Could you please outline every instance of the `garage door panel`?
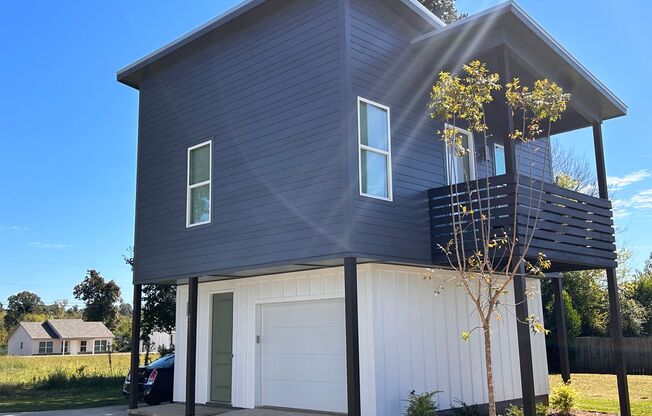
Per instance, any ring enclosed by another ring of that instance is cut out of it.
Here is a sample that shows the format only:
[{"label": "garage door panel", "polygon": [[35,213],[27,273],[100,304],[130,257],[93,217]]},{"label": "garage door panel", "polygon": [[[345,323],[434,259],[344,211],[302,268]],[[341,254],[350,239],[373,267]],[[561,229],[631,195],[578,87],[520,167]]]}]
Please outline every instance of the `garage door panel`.
[{"label": "garage door panel", "polygon": [[[326,327],[314,326],[312,327],[280,328],[271,328],[264,331],[264,337],[262,340],[265,346],[265,353],[299,353],[322,354],[341,354],[345,353],[345,334],[342,330],[343,326],[335,327]],[[292,342],[286,342],[291,338]]]},{"label": "garage door panel", "polygon": [[343,307],[335,307],[335,305],[343,305],[342,299],[334,299],[331,300],[273,304],[265,306],[265,314],[266,318],[263,322],[263,328],[272,328],[280,326],[286,327],[325,326],[342,326],[345,320],[345,312]]},{"label": "garage door panel", "polygon": [[262,310],[261,364],[262,405],[346,413],[346,355],[344,303],[342,299],[307,301],[263,305]]},{"label": "garage door panel", "polygon": [[346,386],[340,383],[297,382],[282,380],[277,380],[273,383],[269,384],[268,388],[263,392],[263,403],[268,406],[282,407],[311,410],[317,410],[344,413],[347,413],[346,398]]},{"label": "garage door panel", "polygon": [[[346,372],[346,358],[344,354],[332,355],[323,355],[316,361],[315,356],[304,354],[265,354],[263,361],[263,380],[278,380],[283,379],[293,381],[297,381],[314,382],[321,381],[333,383],[342,383],[342,374]],[[305,371],[308,367],[312,370],[309,372]]]}]

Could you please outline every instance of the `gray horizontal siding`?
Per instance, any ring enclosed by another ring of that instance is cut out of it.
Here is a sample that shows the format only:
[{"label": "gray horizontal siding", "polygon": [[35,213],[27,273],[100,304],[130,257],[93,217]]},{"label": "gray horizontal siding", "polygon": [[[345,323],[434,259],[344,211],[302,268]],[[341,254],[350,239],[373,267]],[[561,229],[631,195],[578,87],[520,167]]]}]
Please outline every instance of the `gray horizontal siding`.
[{"label": "gray horizontal siding", "polygon": [[[148,70],[141,83],[135,256],[137,281],[170,280],[194,275],[215,274],[222,270],[250,268],[272,263],[289,262],[344,252],[342,192],[341,71],[341,42],[338,0],[314,2],[292,1],[261,6],[221,29],[211,38]],[[209,139],[213,141],[212,224],[186,229],[186,148]]]},{"label": "gray horizontal siding", "polygon": [[355,176],[351,178],[355,185],[351,187],[355,193],[353,200],[353,227],[352,250],[370,258],[426,264],[430,262],[430,245],[427,194],[427,189],[445,184],[444,147],[435,134],[439,125],[429,119],[427,108],[428,93],[432,80],[425,78],[423,67],[427,62],[411,51],[410,42],[416,33],[411,22],[406,21],[384,2],[367,0],[351,0],[351,80],[354,100],[357,95],[391,107],[393,182],[393,203],[359,196],[357,136],[350,139],[353,144],[350,150],[355,156]]}]

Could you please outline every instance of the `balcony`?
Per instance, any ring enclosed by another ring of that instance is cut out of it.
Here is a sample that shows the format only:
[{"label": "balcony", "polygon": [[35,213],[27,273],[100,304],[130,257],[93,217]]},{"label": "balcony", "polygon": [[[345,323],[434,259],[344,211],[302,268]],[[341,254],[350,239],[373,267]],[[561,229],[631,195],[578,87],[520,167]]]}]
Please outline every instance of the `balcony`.
[{"label": "balcony", "polygon": [[[523,250],[527,235],[534,235],[526,255],[531,261],[535,260],[538,253],[544,253],[552,263],[550,272],[616,267],[616,252],[611,201],[568,190],[549,183],[543,183],[522,175],[517,176],[508,174],[480,179],[475,183],[440,187],[429,190],[432,257],[433,265],[449,266],[449,260],[438,245],[445,246],[453,237],[451,207],[457,212],[464,206],[478,211],[480,207],[483,214],[487,215],[491,224],[491,233],[501,236],[504,232],[511,236],[517,233],[512,231],[516,227],[520,249]],[[475,246],[471,216],[467,215],[463,221],[466,255],[470,254]],[[481,224],[475,214],[477,230]]]}]

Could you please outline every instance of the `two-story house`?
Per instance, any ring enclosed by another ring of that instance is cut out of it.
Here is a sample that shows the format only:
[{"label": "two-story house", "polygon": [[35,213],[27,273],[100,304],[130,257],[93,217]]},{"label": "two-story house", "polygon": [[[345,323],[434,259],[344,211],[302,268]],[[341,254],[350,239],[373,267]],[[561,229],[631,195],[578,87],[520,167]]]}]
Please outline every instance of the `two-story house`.
[{"label": "two-story house", "polygon": [[[442,410],[459,403],[487,403],[481,336],[464,343],[459,334],[477,325],[469,301],[435,246],[446,234],[433,211],[446,205],[448,185],[457,176],[447,168],[447,150],[435,133],[444,126],[429,117],[427,105],[432,84],[440,70],[457,70],[472,59],[480,59],[505,79],[519,77],[525,84],[544,77],[556,81],[572,94],[569,109],[552,133],[559,133],[593,126],[601,199],[545,184],[546,197],[541,208],[543,228],[532,244],[532,251],[545,251],[552,264],[551,272],[596,268],[610,269],[610,290],[615,294],[615,252],[611,206],[607,199],[600,123],[627,113],[624,104],[514,3],[506,3],[446,26],[416,0],[249,0],[118,72],[118,80],[140,92],[135,242],[134,311],[138,318],[141,284],[177,284],[177,344],[174,401],[185,402],[187,414],[193,414],[195,403],[219,403],[248,409],[263,406],[368,415],[400,415],[410,392],[441,391],[436,397]],[[532,335],[524,321],[529,313],[542,314],[539,280],[521,275],[504,304],[521,305],[494,326],[494,368],[498,402],[522,401],[530,415],[536,398],[544,401],[549,392],[544,335]],[[472,152],[454,167],[469,176],[492,177],[501,185],[513,185],[515,173],[551,181],[547,141],[538,141],[538,154],[508,140],[514,119],[502,98],[488,107],[491,143],[487,146],[471,134],[466,137]],[[437,279],[423,280],[427,268],[434,268]],[[626,395],[626,374],[620,366],[619,379]],[[526,286],[535,295],[525,298]]]}]

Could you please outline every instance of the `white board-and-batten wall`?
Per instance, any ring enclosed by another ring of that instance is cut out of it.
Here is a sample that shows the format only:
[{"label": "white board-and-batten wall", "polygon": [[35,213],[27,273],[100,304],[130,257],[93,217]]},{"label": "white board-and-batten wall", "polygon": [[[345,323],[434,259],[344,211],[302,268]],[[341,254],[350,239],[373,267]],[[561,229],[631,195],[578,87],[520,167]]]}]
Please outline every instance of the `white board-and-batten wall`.
[{"label": "white board-and-batten wall", "polygon": [[[436,270],[432,280],[424,279],[428,272],[421,268],[381,264],[358,265],[358,291],[361,403],[363,415],[401,415],[410,392],[441,391],[436,397],[441,409],[449,408],[462,401],[468,404],[487,402],[483,345],[480,331],[474,331],[469,342],[461,340],[461,333],[477,327],[477,318],[469,299],[449,271]],[[232,405],[251,409],[259,404],[257,372],[257,311],[260,305],[275,302],[288,302],[344,298],[343,267],[325,269],[240,279],[200,283],[198,294],[198,312],[196,390],[196,402],[201,403],[209,402],[211,329],[210,314],[212,294],[234,292]],[[521,397],[520,374],[513,295],[510,290],[504,302],[513,312],[502,311],[502,319],[493,323],[493,357],[496,397],[499,402]],[[174,401],[184,402],[185,397],[185,372],[188,286],[183,285],[178,287],[176,317],[177,347],[174,383]],[[532,344],[536,395],[548,394],[548,375],[544,335],[532,334]],[[540,286],[538,279],[528,279],[530,312],[542,317]]]}]

